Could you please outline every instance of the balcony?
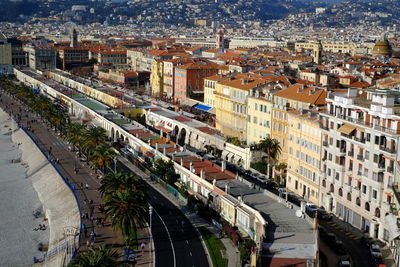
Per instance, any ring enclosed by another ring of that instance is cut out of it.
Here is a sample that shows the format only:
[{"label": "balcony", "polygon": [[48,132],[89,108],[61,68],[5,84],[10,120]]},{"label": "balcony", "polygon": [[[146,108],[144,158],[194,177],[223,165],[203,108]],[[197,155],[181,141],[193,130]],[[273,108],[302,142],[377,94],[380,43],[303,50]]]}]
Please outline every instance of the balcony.
[{"label": "balcony", "polygon": [[354,150],[350,150],[349,152],[348,150],[348,156],[353,157],[354,155]]},{"label": "balcony", "polygon": [[365,144],[366,140],[367,139],[363,138],[354,137],[354,140],[361,143]]},{"label": "balcony", "polygon": [[381,163],[376,164],[378,165],[378,170],[379,168],[381,172],[382,170],[382,173],[385,169],[385,163],[379,162]]},{"label": "balcony", "polygon": [[330,130],[328,126],[321,125],[323,126],[320,127],[324,130],[329,131]]},{"label": "balcony", "polygon": [[393,154],[397,153],[396,152],[395,148],[390,148],[383,146],[379,146],[380,150]]},{"label": "balcony", "polygon": [[364,159],[363,155],[357,155],[357,160],[362,161],[363,163]]},{"label": "balcony", "polygon": [[351,193],[353,188],[352,187],[352,186],[348,184],[344,184],[343,187],[346,192],[350,192]]},{"label": "balcony", "polygon": [[394,171],[394,168],[389,166],[387,168],[387,172],[391,173],[392,175]]},{"label": "balcony", "polygon": [[346,147],[341,147],[343,148],[339,148],[339,152],[340,156],[345,156],[346,152]]},{"label": "balcony", "polygon": [[323,141],[323,143],[322,143],[324,147],[329,147],[329,145],[328,141]]},{"label": "balcony", "polygon": [[360,170],[358,170],[357,173],[358,176],[362,176],[362,171]]}]

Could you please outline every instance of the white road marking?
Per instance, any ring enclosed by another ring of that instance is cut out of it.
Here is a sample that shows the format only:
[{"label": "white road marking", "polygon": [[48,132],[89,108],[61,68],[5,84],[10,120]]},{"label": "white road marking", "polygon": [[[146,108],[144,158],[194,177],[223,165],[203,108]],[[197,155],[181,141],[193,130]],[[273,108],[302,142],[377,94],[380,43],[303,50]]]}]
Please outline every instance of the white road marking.
[{"label": "white road marking", "polygon": [[192,253],[190,251],[190,256],[192,256]]},{"label": "white road marking", "polygon": [[176,260],[175,251],[171,237],[168,229],[164,221],[155,209],[153,209],[153,210],[158,217],[159,217],[165,228],[167,232],[167,234],[169,238],[172,249],[173,257],[174,261],[174,265],[172,266],[176,267]]},{"label": "white road marking", "polygon": [[189,244],[188,240],[187,239],[186,242],[188,246]]}]

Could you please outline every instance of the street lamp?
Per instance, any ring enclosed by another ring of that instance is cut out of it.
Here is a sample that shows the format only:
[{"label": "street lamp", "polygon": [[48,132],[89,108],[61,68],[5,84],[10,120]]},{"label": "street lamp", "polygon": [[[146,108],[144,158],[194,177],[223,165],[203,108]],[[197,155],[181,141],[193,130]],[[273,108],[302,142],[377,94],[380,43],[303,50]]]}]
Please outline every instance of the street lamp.
[{"label": "street lamp", "polygon": [[[149,250],[151,254],[150,255],[152,258],[152,218],[153,208],[150,204],[149,206],[149,210],[150,222],[149,232],[150,234],[149,247],[150,249]],[[151,265],[152,261],[150,261],[149,264],[150,267]]]}]

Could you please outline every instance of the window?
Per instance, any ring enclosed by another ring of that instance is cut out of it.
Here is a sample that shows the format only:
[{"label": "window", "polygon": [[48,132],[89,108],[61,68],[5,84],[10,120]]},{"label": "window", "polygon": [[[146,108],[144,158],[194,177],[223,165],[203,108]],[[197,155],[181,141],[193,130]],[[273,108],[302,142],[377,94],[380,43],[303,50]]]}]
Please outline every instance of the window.
[{"label": "window", "polygon": [[377,192],[378,191],[374,190],[373,189],[372,194],[373,199],[377,199]]},{"label": "window", "polygon": [[367,201],[365,204],[365,210],[370,211],[370,205]]},{"label": "window", "polygon": [[257,124],[257,117],[253,117],[253,123],[256,124]]},{"label": "window", "polygon": [[259,104],[255,103],[255,110],[258,111],[258,105]]},{"label": "window", "polygon": [[366,185],[362,185],[362,193],[365,194],[366,194],[367,190],[367,189]]}]

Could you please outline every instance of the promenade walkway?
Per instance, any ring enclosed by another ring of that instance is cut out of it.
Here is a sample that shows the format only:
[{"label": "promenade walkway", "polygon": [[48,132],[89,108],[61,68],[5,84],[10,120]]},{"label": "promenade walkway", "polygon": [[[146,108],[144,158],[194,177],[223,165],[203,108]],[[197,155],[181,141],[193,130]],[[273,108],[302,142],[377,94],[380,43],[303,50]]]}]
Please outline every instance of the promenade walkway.
[{"label": "promenade walkway", "polygon": [[[103,244],[111,245],[120,249],[121,253],[123,252],[123,246],[121,234],[117,231],[113,230],[109,221],[106,220],[104,226],[96,223],[96,219],[105,217],[104,213],[99,210],[98,206],[103,204],[100,194],[98,190],[100,183],[98,176],[89,166],[86,162],[82,162],[76,153],[70,150],[67,142],[60,137],[60,133],[56,133],[51,129],[50,124],[36,114],[30,108],[13,96],[8,94],[4,90],[0,90],[1,96],[1,101],[0,106],[8,113],[12,112],[13,116],[22,118],[18,124],[31,128],[30,133],[37,141],[42,148],[49,152],[53,160],[58,159],[59,161],[56,165],[63,174],[74,186],[76,190],[80,204],[82,217],[82,227],[84,224],[87,231],[81,229],[80,251],[86,250],[88,244],[96,246]],[[153,258],[148,250],[137,252],[137,267],[146,264],[147,267]],[[149,238],[148,229],[138,229],[138,242]],[[95,232],[95,239],[91,238],[91,232]],[[77,173],[74,172],[77,167]]]}]

